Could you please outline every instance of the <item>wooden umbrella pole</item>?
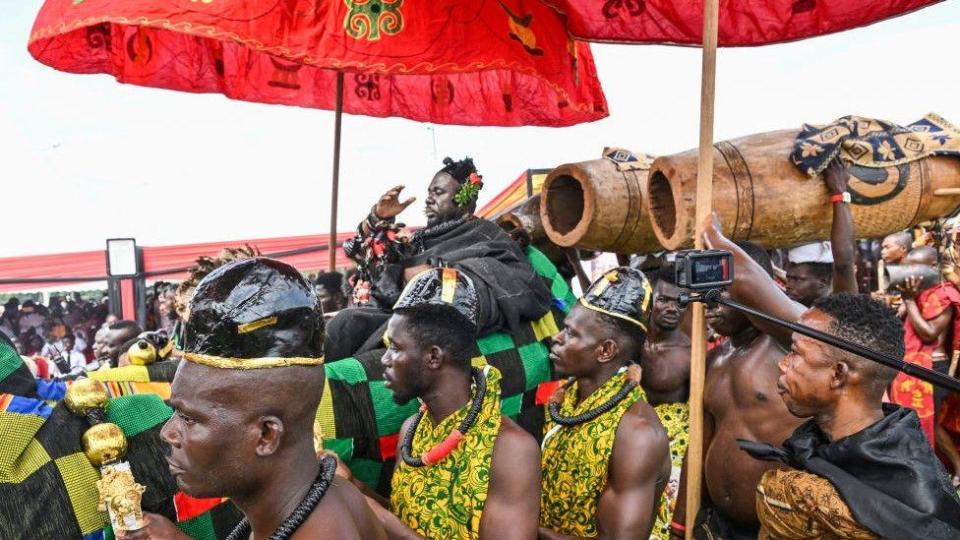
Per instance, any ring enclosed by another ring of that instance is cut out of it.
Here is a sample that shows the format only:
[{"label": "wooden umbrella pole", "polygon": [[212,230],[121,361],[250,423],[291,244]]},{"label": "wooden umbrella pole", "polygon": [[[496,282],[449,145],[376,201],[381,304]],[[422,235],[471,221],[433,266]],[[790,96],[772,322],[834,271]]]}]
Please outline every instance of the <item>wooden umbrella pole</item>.
[{"label": "wooden umbrella pole", "polygon": [[331,189],[331,207],[328,252],[329,259],[328,266],[328,272],[334,272],[336,268],[337,236],[337,221],[340,159],[341,139],[341,129],[343,102],[344,75],[342,71],[338,71],[336,81],[335,137],[334,142],[333,171]]},{"label": "wooden umbrella pole", "polygon": [[[704,7],[699,154],[696,199],[696,227],[695,249],[704,249],[702,223],[712,211],[713,165],[713,138],[715,83],[718,19],[718,0],[704,0]],[[686,496],[686,540],[692,540],[695,520],[700,506],[703,468],[703,400],[707,344],[704,305],[700,303],[693,303],[693,314],[689,408],[690,412],[689,443],[687,455]]]}]

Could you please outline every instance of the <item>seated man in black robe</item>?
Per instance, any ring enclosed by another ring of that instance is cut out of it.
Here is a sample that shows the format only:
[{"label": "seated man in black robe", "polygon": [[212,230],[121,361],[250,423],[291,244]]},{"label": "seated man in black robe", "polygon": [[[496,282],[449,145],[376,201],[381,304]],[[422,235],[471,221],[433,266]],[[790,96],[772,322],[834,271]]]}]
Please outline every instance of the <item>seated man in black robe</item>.
[{"label": "seated man in black robe", "polygon": [[419,273],[432,267],[449,266],[463,272],[473,280],[480,296],[480,334],[518,328],[521,323],[540,318],[550,309],[552,297],[518,245],[496,223],[473,216],[482,182],[471,159],[456,161],[446,157],[443,168],[432,179],[425,202],[426,228],[407,236],[395,219],[415,198],[401,202],[398,197],[404,186],[396,186],[381,197],[368,216],[358,227],[358,235],[344,244],[344,251],[359,264],[360,278],[355,294],[359,307],[344,310],[329,322],[325,350],[326,358],[331,361],[378,348],[392,307],[400,295],[406,282]]}]

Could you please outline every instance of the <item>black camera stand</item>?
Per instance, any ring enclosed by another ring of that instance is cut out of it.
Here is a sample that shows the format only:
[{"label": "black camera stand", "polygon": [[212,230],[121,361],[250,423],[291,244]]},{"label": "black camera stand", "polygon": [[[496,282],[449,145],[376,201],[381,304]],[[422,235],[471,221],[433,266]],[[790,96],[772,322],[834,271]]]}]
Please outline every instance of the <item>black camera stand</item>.
[{"label": "black camera stand", "polygon": [[701,302],[710,305],[717,304],[724,305],[743,313],[780,326],[851,353],[858,355],[940,387],[956,392],[960,392],[960,381],[949,376],[866,348],[852,342],[819,331],[807,326],[787,321],[767,314],[728,299],[724,299],[720,289],[711,289],[701,293],[681,293],[678,298],[678,305],[682,308],[692,302]]}]

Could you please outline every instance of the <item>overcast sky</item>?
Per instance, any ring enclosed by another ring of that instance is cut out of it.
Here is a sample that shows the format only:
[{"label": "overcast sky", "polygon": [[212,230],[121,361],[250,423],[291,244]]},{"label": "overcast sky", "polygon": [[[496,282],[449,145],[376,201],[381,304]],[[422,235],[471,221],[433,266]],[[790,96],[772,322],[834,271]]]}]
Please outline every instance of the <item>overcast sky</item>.
[{"label": "overcast sky", "polygon": [[[322,233],[328,229],[333,113],[324,111],[238,102],[216,95],[197,95],[118,84],[111,76],[62,74],[33,60],[26,50],[27,37],[42,0],[6,0],[0,23],[0,184],[4,218],[0,241],[0,256],[101,249],[107,237],[135,237],[141,246]],[[612,115],[605,120],[569,128],[491,128],[434,126],[438,155],[428,125],[405,120],[344,116],[339,230],[353,229],[380,193],[396,183],[406,183],[420,201],[404,216],[409,224],[422,222],[419,204],[428,181],[444,156],[473,156],[486,182],[481,204],[528,168],[549,168],[562,163],[596,158],[604,146],[619,146],[658,155],[695,147],[698,137],[700,50],[695,48],[593,45],[593,52]],[[960,124],[960,75],[955,54],[960,44],[960,2],[945,2],[912,14],[861,29],[789,44],[748,49],[722,49],[718,56],[716,140],[809,123],[824,123],[849,113],[909,123],[932,111]]]}]

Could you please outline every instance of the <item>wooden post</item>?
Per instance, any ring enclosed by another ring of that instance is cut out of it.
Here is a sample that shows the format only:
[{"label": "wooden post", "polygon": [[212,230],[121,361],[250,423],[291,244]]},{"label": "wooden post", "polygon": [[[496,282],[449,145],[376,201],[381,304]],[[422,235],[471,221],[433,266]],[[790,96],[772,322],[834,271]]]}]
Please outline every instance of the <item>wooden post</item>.
[{"label": "wooden post", "polygon": [[337,71],[336,82],[335,138],[334,142],[333,171],[331,190],[331,207],[328,252],[329,259],[328,266],[328,272],[334,272],[336,268],[337,234],[337,220],[340,154],[341,142],[341,128],[343,101],[344,75],[342,71]]},{"label": "wooden post", "polygon": [[[696,228],[695,249],[704,248],[702,223],[712,210],[713,135],[718,16],[718,0],[704,0],[704,7],[699,154],[696,202]],[[689,405],[690,409],[689,442],[687,457],[686,514],[686,540],[692,540],[695,520],[699,509],[701,497],[703,462],[703,401],[706,355],[706,328],[703,303],[693,303],[690,391]]]}]

